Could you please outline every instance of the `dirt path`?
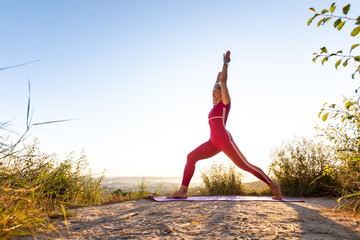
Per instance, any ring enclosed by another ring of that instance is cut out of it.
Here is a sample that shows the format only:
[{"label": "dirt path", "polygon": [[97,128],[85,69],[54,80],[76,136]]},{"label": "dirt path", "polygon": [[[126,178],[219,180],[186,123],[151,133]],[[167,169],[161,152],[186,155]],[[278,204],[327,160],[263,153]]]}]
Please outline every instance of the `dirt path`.
[{"label": "dirt path", "polygon": [[[145,199],[100,206],[80,208],[76,210],[78,215],[68,220],[69,231],[72,239],[152,239],[156,238],[165,239],[360,239],[360,217],[334,209],[337,205],[336,201],[328,199],[317,199],[311,198],[299,203],[265,202],[157,202]],[[65,222],[61,221],[57,225],[64,237],[56,237],[60,239],[70,239]]]}]

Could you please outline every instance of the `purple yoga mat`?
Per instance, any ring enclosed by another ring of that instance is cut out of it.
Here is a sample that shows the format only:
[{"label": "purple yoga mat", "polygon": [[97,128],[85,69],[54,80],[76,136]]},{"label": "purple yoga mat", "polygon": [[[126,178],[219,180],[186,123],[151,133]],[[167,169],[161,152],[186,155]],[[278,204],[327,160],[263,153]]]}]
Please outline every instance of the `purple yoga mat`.
[{"label": "purple yoga mat", "polygon": [[275,200],[271,198],[273,197],[263,196],[208,196],[190,197],[183,199],[174,198],[170,199],[165,197],[155,197],[151,195],[149,195],[150,198],[154,200],[159,202],[178,201],[259,201],[280,202],[305,202],[302,200],[289,199]]}]

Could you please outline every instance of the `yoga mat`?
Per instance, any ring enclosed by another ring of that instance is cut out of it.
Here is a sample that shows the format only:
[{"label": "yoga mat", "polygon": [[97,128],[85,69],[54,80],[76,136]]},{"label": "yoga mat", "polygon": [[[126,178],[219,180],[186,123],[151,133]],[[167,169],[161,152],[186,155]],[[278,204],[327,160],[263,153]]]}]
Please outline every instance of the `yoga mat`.
[{"label": "yoga mat", "polygon": [[206,196],[192,197],[188,197],[185,199],[173,198],[159,197],[155,197],[151,195],[148,196],[155,201],[159,202],[178,201],[240,201],[238,202],[245,201],[259,201],[280,202],[305,202],[302,200],[289,199],[275,200],[271,198],[273,197],[263,196]]}]

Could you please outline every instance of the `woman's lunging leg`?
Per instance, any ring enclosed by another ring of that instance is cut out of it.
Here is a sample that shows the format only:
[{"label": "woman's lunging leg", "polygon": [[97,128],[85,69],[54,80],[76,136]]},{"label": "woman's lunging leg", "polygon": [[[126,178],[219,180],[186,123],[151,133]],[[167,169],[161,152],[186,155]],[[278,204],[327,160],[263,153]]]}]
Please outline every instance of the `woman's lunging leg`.
[{"label": "woman's lunging leg", "polygon": [[218,149],[210,142],[212,141],[209,141],[202,144],[194,150],[187,155],[187,161],[184,170],[183,176],[182,185],[189,187],[188,186],[193,175],[194,174],[196,162],[200,160],[209,158],[215,155],[220,152],[220,149]]},{"label": "woman's lunging leg", "polygon": [[249,163],[247,160],[238,148],[234,142],[230,141],[224,148],[223,151],[238,167],[246,171],[251,173],[256,177],[267,184],[268,185],[270,184],[271,180],[261,169]]},{"label": "woman's lunging leg", "polygon": [[232,140],[230,137],[231,140],[227,143],[223,145],[222,150],[238,167],[242,169],[251,173],[259,179],[266,183],[270,188],[274,194],[274,199],[281,200],[282,198],[281,189],[280,191],[280,186],[278,183],[274,182],[259,168],[249,163],[236,145]]},{"label": "woman's lunging leg", "polygon": [[188,154],[187,159],[187,161],[184,170],[182,184],[179,190],[175,193],[167,197],[170,198],[187,198],[187,189],[195,170],[196,161],[212,157],[213,156],[220,152],[220,150],[215,147],[214,146],[210,141],[204,143]]}]

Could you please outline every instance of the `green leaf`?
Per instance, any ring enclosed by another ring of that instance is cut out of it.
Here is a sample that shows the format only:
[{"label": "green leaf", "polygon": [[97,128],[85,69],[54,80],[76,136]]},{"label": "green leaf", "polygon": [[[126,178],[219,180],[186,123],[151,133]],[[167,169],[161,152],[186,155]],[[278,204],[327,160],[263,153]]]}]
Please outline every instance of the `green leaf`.
[{"label": "green leaf", "polygon": [[354,59],[354,60],[359,62],[360,60],[360,56],[356,56]]},{"label": "green leaf", "polygon": [[327,48],[326,47],[322,47],[321,49],[321,53],[327,53]]},{"label": "green leaf", "polygon": [[310,18],[307,23],[307,24],[309,27],[314,18]]},{"label": "green leaf", "polygon": [[321,15],[316,13],[313,17],[308,20],[307,25],[309,26],[314,19],[318,16]]},{"label": "green leaf", "polygon": [[353,49],[360,45],[360,44],[355,44],[353,45],[352,46],[350,52],[351,53]]},{"label": "green leaf", "polygon": [[326,60],[327,62],[329,58],[328,57],[324,57],[322,61],[321,60],[322,66]]},{"label": "green leaf", "polygon": [[349,58],[346,60],[345,61],[343,64],[344,67],[346,67],[350,58]]},{"label": "green leaf", "polygon": [[351,106],[354,104],[350,101],[348,101],[347,103],[346,101],[345,108],[349,110],[350,106]]},{"label": "green leaf", "polygon": [[325,17],[320,20],[319,21],[317,25],[318,28],[321,24],[322,23],[325,21]]},{"label": "green leaf", "polygon": [[340,18],[338,19],[334,22],[334,26],[335,28],[339,25],[338,24],[342,22],[342,20]]},{"label": "green leaf", "polygon": [[352,32],[351,31],[351,36],[353,36],[353,37],[357,35],[360,31],[360,26],[359,26],[355,28],[354,28]]},{"label": "green leaf", "polygon": [[360,25],[360,16],[356,19],[358,21],[354,24],[356,25]]},{"label": "green leaf", "polygon": [[340,31],[346,22],[347,21],[342,21],[344,22],[339,23],[337,27],[338,30]]},{"label": "green leaf", "polygon": [[337,69],[342,60],[341,58],[340,60],[338,60],[335,64],[335,68]]},{"label": "green leaf", "polygon": [[316,13],[313,17],[308,20],[307,25],[309,26],[314,19],[321,14]]},{"label": "green leaf", "polygon": [[313,58],[312,61],[315,63],[317,59],[319,56],[317,56]]},{"label": "green leaf", "polygon": [[322,14],[327,13],[325,12],[329,12],[329,10],[325,9],[323,9],[321,13]]},{"label": "green leaf", "polygon": [[345,14],[347,14],[349,10],[351,5],[349,4],[347,5],[345,5],[342,10],[343,10],[343,14],[347,15]]},{"label": "green leaf", "polygon": [[336,54],[342,53],[342,50],[339,50]]},{"label": "green leaf", "polygon": [[327,118],[329,113],[327,113],[323,115],[322,118],[323,121],[326,121]]},{"label": "green leaf", "polygon": [[326,17],[323,21],[322,25],[323,25],[328,22],[333,18],[331,17]]},{"label": "green leaf", "polygon": [[333,13],[335,9],[336,8],[335,3],[332,3],[331,7],[330,8],[330,12]]},{"label": "green leaf", "polygon": [[315,12],[316,12],[314,8],[309,8],[310,11]]}]

